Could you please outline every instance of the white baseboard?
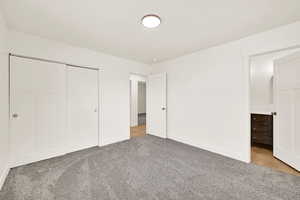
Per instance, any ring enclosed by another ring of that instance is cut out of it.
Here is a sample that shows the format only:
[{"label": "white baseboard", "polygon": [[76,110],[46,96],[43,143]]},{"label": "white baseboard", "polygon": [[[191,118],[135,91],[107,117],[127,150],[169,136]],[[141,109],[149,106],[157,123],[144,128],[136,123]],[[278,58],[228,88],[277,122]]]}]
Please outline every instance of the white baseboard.
[{"label": "white baseboard", "polygon": [[2,174],[1,172],[0,181],[0,191],[1,191],[7,177],[9,173],[10,169],[8,166],[3,170]]},{"label": "white baseboard", "polygon": [[129,135],[128,137],[123,137],[121,138],[108,141],[104,141],[100,146],[99,144],[99,147],[106,146],[108,145],[117,143],[129,140],[130,139]]},{"label": "white baseboard", "polygon": [[207,146],[200,145],[196,143],[194,142],[196,141],[192,141],[177,137],[172,136],[167,138],[182,143],[198,148],[208,151],[233,159],[241,161],[246,163],[250,163],[250,160],[245,158],[245,156],[240,154],[240,153],[229,152],[229,151],[224,149],[218,148],[214,148]]},{"label": "white baseboard", "polygon": [[[154,133],[146,133],[146,134],[157,137],[165,139],[169,138],[166,136],[160,136]],[[170,137],[169,139],[171,139]],[[174,138],[174,140],[175,140],[175,139]],[[178,142],[179,142],[179,141],[178,140]]]},{"label": "white baseboard", "polygon": [[[45,154],[37,156],[33,155],[34,156],[29,156],[25,158],[22,160],[11,160],[10,165],[11,168],[19,167],[25,165],[41,161],[57,157],[62,156],[71,152],[68,150],[62,150],[64,151],[59,151],[53,152],[49,154]],[[16,156],[11,156],[14,157]]]}]

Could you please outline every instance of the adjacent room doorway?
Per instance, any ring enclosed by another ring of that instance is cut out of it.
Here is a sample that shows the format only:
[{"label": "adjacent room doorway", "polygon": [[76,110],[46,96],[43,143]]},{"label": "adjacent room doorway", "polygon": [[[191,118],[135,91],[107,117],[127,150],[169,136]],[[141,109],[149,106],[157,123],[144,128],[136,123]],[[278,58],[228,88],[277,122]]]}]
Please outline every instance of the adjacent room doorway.
[{"label": "adjacent room doorway", "polygon": [[146,97],[147,99],[146,92],[146,84],[147,77],[145,76],[135,74],[131,74],[130,77],[130,107],[131,111],[130,118],[130,137],[132,138],[137,137],[141,137],[146,135],[146,118],[147,114],[146,111]]},{"label": "adjacent room doorway", "polygon": [[251,117],[251,161],[252,163],[295,175],[300,175],[299,171],[300,167],[300,126],[298,125],[300,113],[300,49],[292,49],[272,52],[251,57],[250,62],[250,70],[251,90],[250,97],[251,107],[250,111]]},{"label": "adjacent room doorway", "polygon": [[130,74],[130,132],[131,138],[144,136],[147,134],[163,138],[167,138],[167,77],[166,73],[159,73],[146,76],[135,74]]}]

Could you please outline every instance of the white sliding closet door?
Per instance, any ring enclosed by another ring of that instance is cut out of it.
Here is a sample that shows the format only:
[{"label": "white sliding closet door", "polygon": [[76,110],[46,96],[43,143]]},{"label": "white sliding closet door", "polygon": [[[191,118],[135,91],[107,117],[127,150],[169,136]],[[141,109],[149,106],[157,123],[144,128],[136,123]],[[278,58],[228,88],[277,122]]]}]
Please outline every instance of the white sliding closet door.
[{"label": "white sliding closet door", "polygon": [[68,120],[68,130],[70,141],[70,147],[72,151],[78,150],[90,147],[96,146],[99,144],[98,131],[98,72],[97,70],[74,67],[68,66]]},{"label": "white sliding closet door", "polygon": [[67,141],[66,126],[66,108],[67,104],[66,99],[66,69],[65,65],[15,57],[11,56],[10,74],[11,73],[10,79],[11,116],[11,145],[13,166],[25,164],[45,159],[65,153],[66,151],[64,142]]}]

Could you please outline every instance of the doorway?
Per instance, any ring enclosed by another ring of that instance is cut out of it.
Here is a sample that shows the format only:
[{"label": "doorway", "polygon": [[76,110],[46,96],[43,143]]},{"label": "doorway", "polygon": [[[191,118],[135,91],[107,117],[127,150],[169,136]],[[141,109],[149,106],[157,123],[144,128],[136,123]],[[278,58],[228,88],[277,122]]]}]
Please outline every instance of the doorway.
[{"label": "doorway", "polygon": [[146,77],[141,75],[134,74],[130,74],[130,107],[131,111],[130,118],[130,137],[133,138],[138,137],[142,137],[146,135],[146,115],[147,117],[146,108],[147,94]]},{"label": "doorway", "polygon": [[[279,74],[275,70],[277,63],[281,60],[300,51],[299,47],[298,49],[293,49],[285,50],[254,56],[250,58],[250,99],[251,105],[250,109],[251,119],[251,162],[255,164],[281,171],[287,173],[300,176],[300,174],[293,162],[286,160],[284,155],[278,154],[278,149],[285,145],[282,141],[289,141],[292,137],[288,136],[284,130],[277,127],[289,125],[285,128],[293,129],[291,124],[284,122],[282,110],[279,111],[278,106],[279,102],[275,99],[278,99],[278,80]],[[295,153],[295,160],[297,160],[296,155],[296,149],[290,149],[290,151]],[[284,69],[284,66],[280,66],[280,68]],[[281,118],[277,115],[279,114]]]}]

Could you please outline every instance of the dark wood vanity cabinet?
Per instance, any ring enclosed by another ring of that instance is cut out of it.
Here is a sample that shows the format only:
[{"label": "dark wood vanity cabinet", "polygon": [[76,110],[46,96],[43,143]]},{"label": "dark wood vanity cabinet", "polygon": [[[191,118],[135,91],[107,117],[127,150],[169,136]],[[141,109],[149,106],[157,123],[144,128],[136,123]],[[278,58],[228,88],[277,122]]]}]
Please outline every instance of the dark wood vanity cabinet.
[{"label": "dark wood vanity cabinet", "polygon": [[251,142],[254,143],[273,146],[273,116],[271,115],[255,114],[251,114]]}]

